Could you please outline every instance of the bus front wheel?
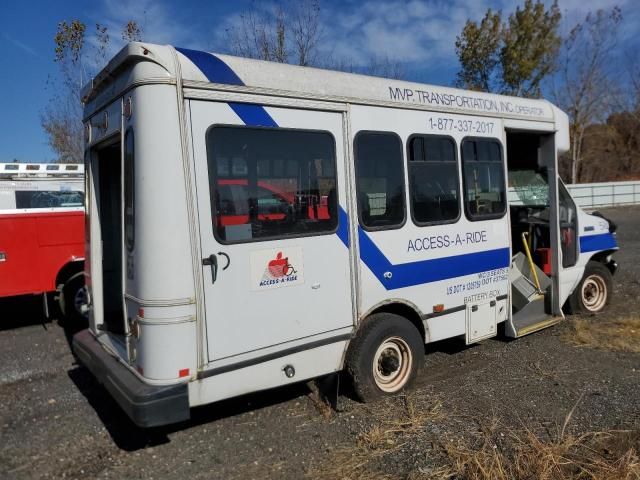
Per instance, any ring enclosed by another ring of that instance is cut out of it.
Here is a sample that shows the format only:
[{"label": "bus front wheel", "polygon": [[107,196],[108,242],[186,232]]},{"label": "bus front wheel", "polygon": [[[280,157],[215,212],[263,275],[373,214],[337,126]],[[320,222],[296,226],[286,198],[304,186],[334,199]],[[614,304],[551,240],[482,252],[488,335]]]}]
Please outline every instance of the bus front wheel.
[{"label": "bus front wheel", "polygon": [[612,293],[612,275],[608,268],[600,262],[591,261],[586,264],[584,275],[581,280],[570,297],[570,304],[571,312],[575,314],[580,313],[597,313],[603,310],[610,301]]},{"label": "bus front wheel", "polygon": [[349,346],[346,361],[346,369],[352,380],[355,393],[361,401],[367,402],[402,391],[410,386],[417,376],[424,360],[424,347],[423,340],[417,328],[407,320],[400,316],[389,313],[377,313],[366,319]]}]

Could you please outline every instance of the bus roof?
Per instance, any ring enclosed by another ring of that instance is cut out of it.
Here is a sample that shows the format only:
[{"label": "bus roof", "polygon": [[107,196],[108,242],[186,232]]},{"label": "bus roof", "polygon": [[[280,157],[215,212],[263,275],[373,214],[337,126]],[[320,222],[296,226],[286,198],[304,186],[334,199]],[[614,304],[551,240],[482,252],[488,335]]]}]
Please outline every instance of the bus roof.
[{"label": "bus roof", "polygon": [[[102,88],[102,84],[110,82],[123,66],[144,61],[155,63],[163,68],[171,77],[180,77],[185,88],[229,89],[274,95],[357,104],[376,105],[490,116],[536,121],[566,123],[566,115],[546,100],[520,98],[377,77],[256,60],[162,45],[132,42],[122,49],[83,91],[84,103],[91,102]],[[145,79],[137,78],[138,83]]]}]

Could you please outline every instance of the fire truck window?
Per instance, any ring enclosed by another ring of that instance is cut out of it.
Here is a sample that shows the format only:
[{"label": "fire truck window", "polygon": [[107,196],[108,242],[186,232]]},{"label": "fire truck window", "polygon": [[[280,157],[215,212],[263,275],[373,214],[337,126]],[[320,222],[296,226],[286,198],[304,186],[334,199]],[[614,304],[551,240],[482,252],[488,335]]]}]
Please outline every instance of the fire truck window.
[{"label": "fire truck window", "polygon": [[413,220],[419,225],[455,222],[460,216],[459,198],[459,181],[454,140],[446,137],[414,135],[410,138],[408,151],[409,155],[408,169],[410,194]]},{"label": "fire truck window", "polygon": [[58,208],[81,207],[84,205],[84,196],[83,192],[73,191],[15,191],[16,201],[16,209],[23,209],[46,208]]},{"label": "fire truck window", "polygon": [[303,130],[269,129],[224,126],[211,128],[207,134],[207,146],[213,229],[217,239],[225,243],[234,243],[328,233],[334,232],[338,225],[335,156],[335,140],[329,133]]},{"label": "fire truck window", "polygon": [[354,142],[356,185],[360,222],[365,229],[384,229],[399,228],[405,221],[404,180],[402,150],[402,142],[396,134],[383,132],[362,132],[357,134]]},{"label": "fire truck window", "polygon": [[465,196],[465,210],[468,218],[473,221],[500,218],[506,213],[506,191],[503,160],[500,145],[497,141],[489,139],[464,139],[462,145],[462,161]]}]

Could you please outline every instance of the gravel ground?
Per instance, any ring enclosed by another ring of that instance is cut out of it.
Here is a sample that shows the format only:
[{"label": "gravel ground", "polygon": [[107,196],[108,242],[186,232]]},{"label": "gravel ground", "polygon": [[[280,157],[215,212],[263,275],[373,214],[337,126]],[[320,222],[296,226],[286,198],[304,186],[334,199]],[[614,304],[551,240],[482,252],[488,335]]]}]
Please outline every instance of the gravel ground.
[{"label": "gravel ground", "polygon": [[[326,411],[306,384],[243,397],[192,410],[192,421],[165,429],[146,431],[134,427],[107,394],[84,369],[74,363],[64,331],[54,323],[42,323],[38,299],[24,298],[0,302],[2,322],[0,333],[0,478],[299,478],[305,475],[317,476],[328,465],[381,415],[393,417],[404,405],[402,396],[381,405],[362,405],[352,400],[347,392],[340,397],[339,412]],[[441,402],[443,417],[428,423],[421,432],[420,441],[412,441],[379,461],[378,471],[400,478],[413,471],[428,471],[443,461],[436,446],[444,438],[470,435],[482,422],[495,416],[506,428],[534,424],[551,428],[561,424],[575,405],[569,428],[576,432],[610,429],[640,429],[640,354],[617,353],[571,346],[563,338],[571,328],[565,323],[518,340],[492,339],[467,348],[457,340],[430,345],[425,360],[426,368],[410,398],[419,406]],[[603,318],[640,313],[640,207],[609,209],[604,213],[619,224],[620,252],[615,255],[621,268],[614,279],[615,298]]]}]

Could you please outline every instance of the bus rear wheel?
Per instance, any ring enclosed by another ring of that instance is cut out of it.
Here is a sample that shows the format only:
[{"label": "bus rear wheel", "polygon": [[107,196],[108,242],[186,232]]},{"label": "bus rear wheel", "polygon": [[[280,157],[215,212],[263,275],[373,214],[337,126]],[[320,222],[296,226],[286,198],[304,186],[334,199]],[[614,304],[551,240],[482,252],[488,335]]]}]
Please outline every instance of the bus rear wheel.
[{"label": "bus rear wheel", "polygon": [[87,318],[83,311],[83,306],[87,304],[86,296],[86,292],[84,284],[84,277],[81,273],[72,277],[65,283],[60,292],[58,297],[60,310],[62,314],[61,322],[65,327],[84,328],[87,326]]},{"label": "bus rear wheel", "polygon": [[346,360],[346,369],[352,380],[354,390],[359,399],[364,402],[370,402],[385,396],[394,394],[410,387],[420,371],[423,360],[424,350],[423,340],[417,328],[403,317],[389,313],[379,313],[373,315],[366,320],[350,344]]},{"label": "bus rear wheel", "polygon": [[570,305],[572,313],[597,313],[603,310],[606,305],[610,302],[612,291],[612,277],[611,273],[606,266],[599,262],[594,261],[590,261],[585,268],[584,274],[580,282],[570,297]]}]

